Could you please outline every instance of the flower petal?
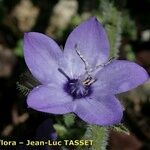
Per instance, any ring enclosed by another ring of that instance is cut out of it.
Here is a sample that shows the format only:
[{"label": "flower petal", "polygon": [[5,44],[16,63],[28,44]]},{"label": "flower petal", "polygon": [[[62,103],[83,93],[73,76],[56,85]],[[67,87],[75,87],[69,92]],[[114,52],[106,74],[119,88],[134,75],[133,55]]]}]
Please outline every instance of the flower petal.
[{"label": "flower petal", "polygon": [[113,96],[107,96],[105,97],[100,97],[95,99],[89,98],[84,99],[77,101],[76,102],[76,107],[74,108],[74,112],[82,119],[87,122],[91,124],[104,125],[111,125],[119,123],[121,121],[123,114],[123,109],[119,101]]},{"label": "flower petal", "polygon": [[68,94],[64,92],[62,87],[57,87],[53,85],[49,86],[47,86],[41,85],[41,86],[34,88],[29,94],[27,98],[27,102],[28,106],[34,109],[39,111],[51,113],[58,114],[62,114],[66,113],[71,112],[71,105],[72,99]]},{"label": "flower petal", "polygon": [[[62,59],[62,52],[59,47],[52,39],[45,35],[40,33],[32,32],[28,32],[30,33],[25,33],[24,40],[24,55],[26,63],[32,74],[42,83],[52,83],[50,82],[60,83],[64,82],[65,78],[58,70],[59,63],[60,59]],[[60,60],[62,61],[64,60]]]},{"label": "flower petal", "polygon": [[149,79],[149,77],[146,71],[140,66],[133,62],[126,61],[122,60],[116,60],[106,66],[97,73],[96,78],[98,79],[93,85],[94,91],[100,92],[101,90],[102,92],[107,94],[108,92],[111,93],[116,94],[121,93],[127,91],[136,87],[144,82]]},{"label": "flower petal", "polygon": [[89,65],[94,66],[98,64],[100,64],[104,62],[108,59],[109,55],[109,44],[107,36],[105,31],[101,24],[99,23],[95,17],[92,17],[78,26],[72,31],[67,40],[66,43],[64,50],[64,53],[69,60],[70,69],[72,66],[72,70],[73,74],[76,74],[76,72],[83,73],[84,65],[83,63],[77,54],[75,50],[76,49],[78,49],[81,54],[84,58],[89,64]]}]

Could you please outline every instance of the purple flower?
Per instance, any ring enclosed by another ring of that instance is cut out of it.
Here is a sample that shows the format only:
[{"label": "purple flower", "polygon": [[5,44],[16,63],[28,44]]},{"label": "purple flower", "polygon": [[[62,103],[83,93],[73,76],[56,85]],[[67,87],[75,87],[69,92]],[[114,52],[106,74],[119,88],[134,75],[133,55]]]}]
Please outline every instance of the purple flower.
[{"label": "purple flower", "polygon": [[52,39],[40,33],[32,32],[26,33],[24,39],[24,56],[27,65],[34,77],[40,81],[41,85],[33,89],[29,94],[27,98],[27,102],[30,107],[36,110],[56,114],[63,114],[73,112],[85,121],[91,124],[104,125],[110,125],[120,123],[123,113],[123,108],[119,101],[116,99],[115,94],[122,93],[138,86],[148,79],[148,75],[144,69],[138,65],[132,62],[117,60],[108,60],[109,54],[109,42],[105,30],[94,16],[74,29],[72,33],[69,36],[67,40],[63,52],[60,48]]}]

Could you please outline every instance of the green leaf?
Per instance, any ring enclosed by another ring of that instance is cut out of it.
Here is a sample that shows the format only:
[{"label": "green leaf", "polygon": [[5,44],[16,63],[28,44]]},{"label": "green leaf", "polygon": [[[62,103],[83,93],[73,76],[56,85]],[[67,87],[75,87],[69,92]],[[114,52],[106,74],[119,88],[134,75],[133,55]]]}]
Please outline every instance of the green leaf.
[{"label": "green leaf", "polygon": [[130,133],[127,127],[126,128],[123,124],[119,124],[119,125],[111,127],[114,128],[112,129],[118,132],[124,133],[128,135],[130,135]]},{"label": "green leaf", "polygon": [[103,24],[108,36],[110,44],[110,58],[113,57],[117,58],[118,56],[120,43],[121,39],[122,27],[122,19],[121,12],[117,9],[113,3],[108,0],[99,0],[100,2],[99,8],[99,12],[96,12],[96,15],[98,18],[102,23]]},{"label": "green leaf", "polygon": [[30,91],[30,89],[23,85],[18,82],[15,84],[17,85],[17,89],[24,95],[26,96]]},{"label": "green leaf", "polygon": [[64,118],[63,118],[66,126],[69,127],[71,127],[75,122],[75,115],[73,114],[68,114],[64,115]]},{"label": "green leaf", "polygon": [[89,150],[106,150],[107,143],[108,137],[108,129],[109,128],[100,126],[94,125],[89,125],[85,134],[83,138],[84,139],[88,140],[87,139],[93,140],[93,144],[90,148]]},{"label": "green leaf", "polygon": [[64,137],[67,133],[67,130],[65,126],[58,124],[54,124],[53,126],[56,131],[56,132],[60,137]]},{"label": "green leaf", "polygon": [[16,83],[17,87],[17,88],[22,94],[26,96],[32,89],[40,84],[38,80],[34,78],[30,72],[29,71],[25,71],[27,72],[21,74],[19,78],[20,78],[18,82]]},{"label": "green leaf", "polygon": [[20,39],[17,43],[17,45],[14,50],[15,55],[20,56],[18,57],[23,57],[23,47],[22,49],[23,45],[23,41],[21,40]]}]

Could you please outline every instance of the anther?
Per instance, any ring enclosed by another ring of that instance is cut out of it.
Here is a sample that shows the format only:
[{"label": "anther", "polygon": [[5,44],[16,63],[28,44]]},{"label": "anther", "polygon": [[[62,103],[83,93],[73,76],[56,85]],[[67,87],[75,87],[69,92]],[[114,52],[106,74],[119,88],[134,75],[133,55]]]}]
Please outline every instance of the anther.
[{"label": "anther", "polygon": [[89,86],[95,82],[97,80],[92,78],[87,78],[87,79],[83,81],[83,84],[87,86]]}]

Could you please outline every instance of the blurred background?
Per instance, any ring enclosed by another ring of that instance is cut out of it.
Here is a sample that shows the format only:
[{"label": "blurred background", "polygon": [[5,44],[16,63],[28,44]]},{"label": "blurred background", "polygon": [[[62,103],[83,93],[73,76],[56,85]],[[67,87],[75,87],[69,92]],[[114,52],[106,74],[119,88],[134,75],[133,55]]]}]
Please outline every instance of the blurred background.
[{"label": "blurred background", "polygon": [[[150,75],[150,0],[70,0],[4,0],[0,0],[0,139],[6,139],[10,138],[21,139],[27,139],[34,138],[37,132],[39,125],[46,119],[50,118],[53,123],[53,127],[57,132],[59,138],[81,138],[85,131],[84,122],[80,122],[79,119],[74,117],[73,115],[64,117],[52,115],[35,111],[27,107],[26,100],[26,95],[29,89],[23,85],[27,85],[30,80],[34,81],[27,71],[23,56],[23,36],[24,32],[34,31],[44,33],[50,36],[57,41],[63,47],[67,37],[74,27],[91,16],[96,16],[98,19],[104,26],[108,34],[111,47],[110,57],[116,57],[119,59],[126,59],[132,61],[134,61],[145,68]],[[127,110],[124,114],[123,122],[130,131],[130,135],[123,133],[119,133],[113,130],[110,133],[108,150],[150,150],[150,82],[148,82],[143,85],[129,92],[124,93],[118,96],[121,101]],[[17,147],[16,149],[26,149]],[[73,147],[68,149],[73,150]]]}]

